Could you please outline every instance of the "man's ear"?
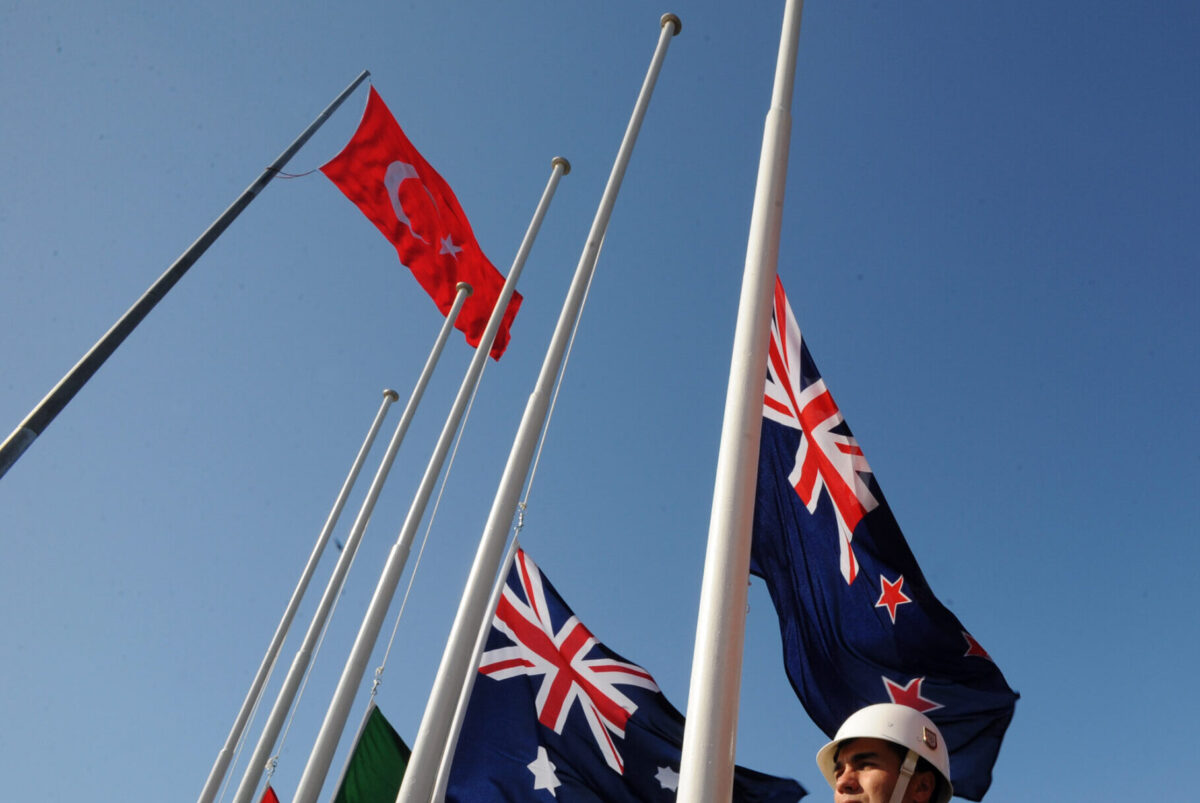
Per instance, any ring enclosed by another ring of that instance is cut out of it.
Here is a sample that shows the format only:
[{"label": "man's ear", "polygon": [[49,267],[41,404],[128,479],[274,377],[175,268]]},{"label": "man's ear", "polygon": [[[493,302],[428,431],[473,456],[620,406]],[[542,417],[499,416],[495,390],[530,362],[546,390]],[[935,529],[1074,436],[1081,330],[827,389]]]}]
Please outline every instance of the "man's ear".
[{"label": "man's ear", "polygon": [[928,803],[932,798],[935,786],[934,774],[930,771],[922,771],[914,774],[911,779],[909,788],[913,793],[912,800],[916,803]]}]

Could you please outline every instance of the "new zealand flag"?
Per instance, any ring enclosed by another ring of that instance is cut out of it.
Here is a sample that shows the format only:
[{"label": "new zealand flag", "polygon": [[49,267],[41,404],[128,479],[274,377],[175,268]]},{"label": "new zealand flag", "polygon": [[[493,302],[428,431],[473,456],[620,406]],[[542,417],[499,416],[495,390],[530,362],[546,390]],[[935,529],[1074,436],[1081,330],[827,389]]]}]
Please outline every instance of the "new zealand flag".
[{"label": "new zealand flag", "polygon": [[[451,770],[446,800],[473,803],[483,800],[576,802],[673,801],[677,785],[684,721],[645,670],[626,661],[596,640],[523,551],[518,552],[500,601],[472,693]],[[736,802],[793,803],[806,793],[795,781],[736,768],[733,798]]]},{"label": "new zealand flag", "polygon": [[775,290],[754,525],[751,571],[764,579],[779,616],[787,674],[813,721],[830,736],[851,713],[869,704],[888,701],[908,705],[928,715],[939,726],[949,747],[954,794],[978,802],[991,783],[991,771],[1018,699],[989,655],[931,591],[888,506],[863,455],[816,368],[777,279]]}]

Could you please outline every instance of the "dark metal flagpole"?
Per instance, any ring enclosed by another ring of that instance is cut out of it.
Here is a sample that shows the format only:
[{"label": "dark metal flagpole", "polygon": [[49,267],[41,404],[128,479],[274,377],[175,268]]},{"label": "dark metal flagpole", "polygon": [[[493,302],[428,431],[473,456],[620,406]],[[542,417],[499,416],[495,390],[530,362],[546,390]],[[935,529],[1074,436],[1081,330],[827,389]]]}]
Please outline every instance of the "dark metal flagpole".
[{"label": "dark metal flagpole", "polygon": [[0,446],[0,478],[8,470],[134,329],[232,222],[369,74],[365,69],[261,174],[159,278],[86,354],[30,413]]}]

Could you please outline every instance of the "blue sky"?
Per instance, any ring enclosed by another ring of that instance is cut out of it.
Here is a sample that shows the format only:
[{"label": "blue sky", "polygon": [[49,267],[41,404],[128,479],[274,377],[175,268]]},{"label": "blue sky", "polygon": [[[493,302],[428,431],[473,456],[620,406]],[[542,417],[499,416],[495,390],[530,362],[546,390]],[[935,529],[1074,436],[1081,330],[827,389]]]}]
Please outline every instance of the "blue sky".
[{"label": "blue sky", "polygon": [[[1192,604],[1200,434],[1194,415],[1199,389],[1200,13],[1193,4],[810,2],[804,10],[779,271],[810,346],[934,590],[983,643],[1022,695],[986,800],[1129,799],[1195,760],[1193,675],[1200,634]],[[526,298],[507,357],[488,367],[400,627],[378,702],[402,735],[412,738],[501,470],[667,10],[681,17],[612,221],[534,487],[523,543],[579,615],[609,646],[649,669],[676,706],[685,707],[718,438],[754,183],[783,3],[652,5],[624,0],[602,4],[373,3],[0,4],[0,426],[6,435],[96,339],[362,68],[415,143],[455,189],[485,251],[506,272],[557,154],[572,161],[520,282]],[[0,771],[11,799],[134,800],[196,796],[386,386],[408,395],[437,329],[437,312],[378,232],[319,174],[272,183],[0,482]],[[455,335],[383,494],[280,758],[276,787],[291,795],[388,547],[395,538],[471,353]],[[757,580],[751,590],[738,749],[741,764],[799,779],[818,801],[828,794],[811,758],[823,741],[785,682],[771,603]],[[302,174],[330,159],[354,131],[367,91],[362,87],[287,167]],[[337,533],[344,537],[367,485],[362,482]]]}]

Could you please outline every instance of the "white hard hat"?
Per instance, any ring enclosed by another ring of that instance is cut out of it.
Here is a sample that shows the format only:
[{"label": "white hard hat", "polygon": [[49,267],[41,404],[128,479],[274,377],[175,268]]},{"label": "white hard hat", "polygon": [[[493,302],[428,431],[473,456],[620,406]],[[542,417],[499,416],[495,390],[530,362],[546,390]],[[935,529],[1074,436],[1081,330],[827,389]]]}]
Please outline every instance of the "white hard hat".
[{"label": "white hard hat", "polygon": [[833,740],[820,749],[816,757],[818,767],[831,787],[836,788],[836,778],[834,773],[835,757],[840,744],[851,739],[872,738],[888,741],[907,749],[930,762],[942,777],[940,793],[933,803],[949,803],[953,791],[950,780],[949,756],[947,748],[936,725],[925,715],[908,706],[891,703],[882,703],[866,707],[854,713],[842,724]]}]

